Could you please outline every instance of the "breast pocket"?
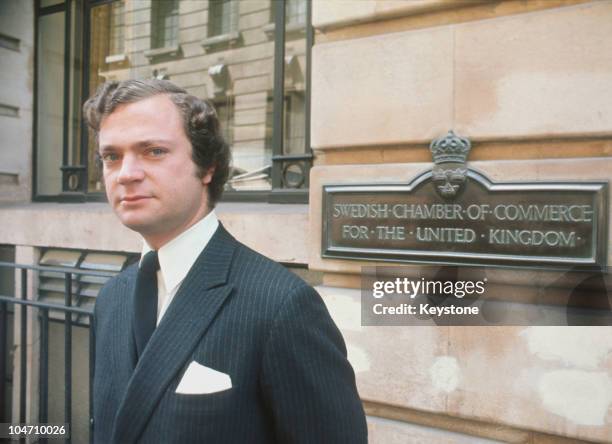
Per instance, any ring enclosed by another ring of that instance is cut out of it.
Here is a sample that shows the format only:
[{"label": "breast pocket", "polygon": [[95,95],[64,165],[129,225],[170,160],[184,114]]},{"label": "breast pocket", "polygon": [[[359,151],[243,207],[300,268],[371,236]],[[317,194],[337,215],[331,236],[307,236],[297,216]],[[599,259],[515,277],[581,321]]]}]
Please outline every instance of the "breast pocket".
[{"label": "breast pocket", "polygon": [[183,395],[208,395],[217,393],[227,391],[232,389],[232,380],[230,375],[204,365],[194,360],[189,364],[176,388],[175,393]]},{"label": "breast pocket", "polygon": [[237,387],[227,386],[224,382],[222,385],[219,381],[204,378],[194,383],[194,380],[185,380],[184,376],[175,387],[167,392],[166,397],[167,402],[163,404],[172,411],[172,416],[177,416],[177,421],[181,422],[193,420],[204,417],[211,419],[218,417],[222,417],[235,410],[238,397],[238,391]]},{"label": "breast pocket", "polygon": [[204,418],[213,419],[226,414],[234,409],[237,401],[237,387],[233,386],[231,376],[225,373],[209,367],[196,361],[192,361],[173,383],[169,385],[163,400],[159,406],[159,413],[173,419],[178,423],[189,423],[190,421]]}]

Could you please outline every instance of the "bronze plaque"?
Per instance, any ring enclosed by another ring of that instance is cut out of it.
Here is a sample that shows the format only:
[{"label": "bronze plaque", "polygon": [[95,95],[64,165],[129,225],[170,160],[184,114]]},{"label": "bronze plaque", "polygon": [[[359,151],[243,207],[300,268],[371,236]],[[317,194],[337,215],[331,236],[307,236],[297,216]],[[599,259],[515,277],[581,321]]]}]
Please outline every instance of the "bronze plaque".
[{"label": "bronze plaque", "polygon": [[[410,184],[366,185],[327,185],[323,191],[323,257],[421,262],[514,265],[605,265],[607,253],[607,182],[554,183],[494,183],[481,173],[464,167],[460,158],[449,159],[449,151],[457,152],[457,144],[449,149],[450,143],[435,152],[435,145],[458,137],[450,132],[448,137],[432,142],[435,165],[433,169],[418,176]],[[469,144],[465,139],[459,139],[458,146]],[[446,163],[438,158],[446,154]]]}]

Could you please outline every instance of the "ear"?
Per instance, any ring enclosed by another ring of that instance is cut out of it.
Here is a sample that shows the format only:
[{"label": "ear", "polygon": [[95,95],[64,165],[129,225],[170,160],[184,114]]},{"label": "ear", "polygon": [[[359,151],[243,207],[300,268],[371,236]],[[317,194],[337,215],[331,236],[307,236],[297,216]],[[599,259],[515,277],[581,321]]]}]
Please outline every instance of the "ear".
[{"label": "ear", "polygon": [[209,185],[212,180],[215,170],[215,169],[216,168],[212,167],[208,169],[202,177],[201,179],[203,185]]}]

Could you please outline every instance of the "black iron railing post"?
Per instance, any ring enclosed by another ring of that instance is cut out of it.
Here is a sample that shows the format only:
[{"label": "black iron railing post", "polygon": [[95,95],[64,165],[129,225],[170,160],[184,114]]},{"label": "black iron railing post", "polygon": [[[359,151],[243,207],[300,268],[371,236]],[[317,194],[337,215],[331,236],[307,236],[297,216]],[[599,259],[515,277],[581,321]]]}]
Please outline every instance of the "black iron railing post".
[{"label": "black iron railing post", "polygon": [[24,303],[20,310],[20,377],[19,418],[20,423],[26,423],[26,398],[27,376],[27,293],[27,269],[21,269],[21,299]]},{"label": "black iron railing post", "polygon": [[39,369],[40,373],[39,380],[39,423],[46,423],[48,420],[48,373],[49,324],[49,314],[48,309],[40,309],[40,365]]},{"label": "black iron railing post", "polygon": [[8,360],[7,345],[7,312],[8,308],[6,302],[0,302],[0,422],[11,422],[5,409],[6,391],[6,383],[7,379],[6,370]]},{"label": "black iron railing post", "polygon": [[[72,313],[68,312],[65,312],[65,329],[64,333],[65,363],[65,416],[64,421],[69,424],[71,424],[72,383],[72,317]],[[70,308],[72,304],[72,273],[65,273],[65,307]],[[70,443],[72,439],[68,438],[65,442]]]}]

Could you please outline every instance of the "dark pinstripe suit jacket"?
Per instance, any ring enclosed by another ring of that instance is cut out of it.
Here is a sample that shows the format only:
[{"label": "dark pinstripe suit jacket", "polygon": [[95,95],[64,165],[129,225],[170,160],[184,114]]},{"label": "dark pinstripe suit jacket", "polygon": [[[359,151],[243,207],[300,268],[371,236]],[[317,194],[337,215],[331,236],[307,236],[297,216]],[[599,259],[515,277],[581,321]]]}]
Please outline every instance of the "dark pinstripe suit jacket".
[{"label": "dark pinstripe suit jacket", "polygon": [[[175,298],[156,329],[140,359],[136,362],[132,322],[132,300],[137,266],[132,266],[106,284],[99,294],[95,308],[96,350],[94,385],[94,434],[96,443],[285,443],[364,443],[368,440],[365,418],[355,385],[354,373],[347,360],[344,342],[318,294],[309,286],[281,266],[240,244],[221,225],[188,274]],[[175,394],[176,388],[189,363],[194,360],[201,364],[230,375],[233,388],[221,392],[197,395]]]}]

